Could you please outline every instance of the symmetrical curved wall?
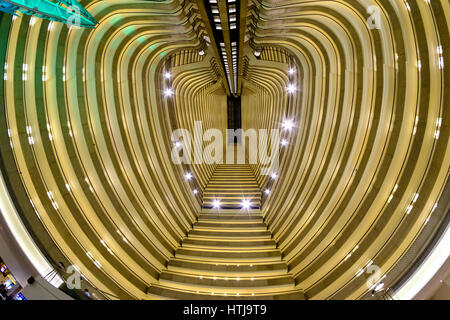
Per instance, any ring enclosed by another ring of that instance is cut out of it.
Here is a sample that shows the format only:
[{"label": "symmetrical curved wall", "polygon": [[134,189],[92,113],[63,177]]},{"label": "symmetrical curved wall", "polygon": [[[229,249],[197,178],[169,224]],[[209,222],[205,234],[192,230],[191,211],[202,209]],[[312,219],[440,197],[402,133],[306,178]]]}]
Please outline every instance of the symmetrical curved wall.
[{"label": "symmetrical curved wall", "polygon": [[[391,0],[241,1],[247,15],[240,64],[243,129],[278,129],[285,120],[293,120],[295,128],[282,134],[289,144],[282,148],[277,180],[260,174],[261,165],[252,166],[261,188],[271,190],[264,198],[263,213],[295,280],[308,299],[353,299],[367,297],[368,265],[377,266],[387,287],[397,283],[429,242],[448,212],[450,199],[448,183],[450,158],[449,135],[449,94],[450,6],[447,0],[415,1]],[[194,121],[202,121],[204,129],[216,128],[223,132],[227,125],[226,79],[214,46],[205,47],[205,36],[210,36],[197,1],[81,1],[99,23],[95,29],[78,29],[36,18],[1,15],[1,39],[6,45],[0,128],[2,169],[17,210],[51,264],[77,265],[87,282],[104,292],[104,298],[147,299],[146,288],[155,282],[200,213],[201,193],[215,169],[215,164],[175,165],[172,161],[172,130],[183,127],[194,133]],[[380,28],[369,29],[370,6],[379,10],[375,20]],[[191,171],[193,179],[187,182],[184,175]],[[290,84],[296,85],[294,93],[286,90]]]},{"label": "symmetrical curved wall", "polygon": [[[177,2],[163,3],[117,1],[110,3],[95,1],[84,5],[100,21],[95,30],[68,28],[64,25],[26,16],[13,19],[7,15],[2,16],[4,31],[8,37],[5,62],[4,87],[3,132],[10,141],[3,140],[2,154],[6,171],[10,172],[11,190],[16,196],[21,211],[53,261],[76,265],[87,280],[99,289],[119,298],[145,298],[146,286],[155,281],[182,238],[190,228],[199,210],[200,197],[191,193],[194,188],[203,188],[213,168],[206,165],[195,166],[192,170],[199,186],[184,183],[183,168],[171,162],[172,128],[190,128],[193,120],[203,121],[203,127],[224,128],[226,121],[226,95],[214,93],[221,86],[212,68],[211,57],[199,57],[196,49],[201,43],[197,40],[203,31],[201,25],[194,28],[186,16],[192,5],[183,9]],[[176,69],[187,63],[196,70],[176,73]],[[170,85],[176,95],[167,98],[163,93]],[[168,82],[164,76],[168,68],[173,75]]]},{"label": "symmetrical curved wall", "polygon": [[[362,298],[367,292],[367,274],[364,270],[369,264],[376,265],[387,286],[394,284],[407,268],[411,258],[423,249],[426,239],[447,213],[449,202],[447,187],[449,163],[448,128],[449,113],[448,100],[449,68],[448,63],[450,5],[446,1],[268,1],[253,1],[251,12],[258,24],[248,26],[250,34],[254,34],[252,48],[262,51],[260,62],[250,64],[247,80],[251,83],[260,83],[261,100],[274,102],[270,112],[258,118],[248,117],[246,127],[274,126],[281,118],[294,120],[297,129],[286,135],[291,143],[283,159],[278,181],[274,185],[264,208],[267,220],[298,284],[309,299],[340,298]],[[263,53],[276,46],[289,53],[291,60],[273,71],[275,55]],[[371,4],[380,9],[379,29],[369,29],[367,9]],[[248,105],[247,115],[255,114],[260,106],[259,102]],[[289,83],[297,84],[297,93],[290,95],[285,91]],[[296,68],[295,76],[287,80],[288,68]]]}]

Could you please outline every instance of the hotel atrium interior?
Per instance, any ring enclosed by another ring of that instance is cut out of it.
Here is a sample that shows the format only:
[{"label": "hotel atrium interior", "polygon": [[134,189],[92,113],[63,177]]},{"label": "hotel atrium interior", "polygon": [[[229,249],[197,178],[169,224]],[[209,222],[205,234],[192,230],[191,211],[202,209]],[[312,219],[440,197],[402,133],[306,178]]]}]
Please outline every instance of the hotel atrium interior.
[{"label": "hotel atrium interior", "polygon": [[0,60],[2,76],[0,95],[0,225],[1,299],[156,300],[445,300],[450,299],[450,183],[450,104],[450,4],[448,0],[85,0],[0,0]]}]

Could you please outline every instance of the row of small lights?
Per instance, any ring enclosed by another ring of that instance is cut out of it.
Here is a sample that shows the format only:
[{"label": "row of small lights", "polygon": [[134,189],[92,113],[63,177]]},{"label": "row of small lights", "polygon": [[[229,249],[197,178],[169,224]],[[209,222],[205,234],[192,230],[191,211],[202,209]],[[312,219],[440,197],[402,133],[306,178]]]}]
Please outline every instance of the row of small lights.
[{"label": "row of small lights", "polygon": [[[228,4],[229,4],[228,8],[229,18],[230,26],[229,24],[230,29],[236,29],[237,27],[236,18],[237,20],[236,11],[236,3],[235,5],[236,0],[228,0]],[[213,18],[215,24],[215,28],[218,30],[222,30],[222,26],[219,13],[219,8],[217,5],[217,0],[210,0],[211,7]]]},{"label": "row of small lights", "polygon": [[223,58],[224,65],[228,82],[229,84],[230,90],[232,90],[231,84],[230,71],[227,55],[226,49],[225,47],[225,43],[221,42],[220,45],[221,51]]},{"label": "row of small lights", "polygon": [[[171,86],[168,86],[164,91],[164,96],[169,97],[173,96],[174,92],[174,91]],[[194,177],[192,173],[187,171],[184,175],[184,177],[187,182],[191,181]],[[169,82],[172,79],[172,75],[170,71],[165,71],[163,76],[165,77],[163,78]],[[176,148],[180,148],[182,145],[181,141],[177,141],[173,143]],[[198,193],[198,189],[194,189],[193,192],[196,196]],[[205,54],[203,50],[199,52],[200,56]]]},{"label": "row of small lights", "polygon": [[[54,197],[52,191],[47,191],[47,195],[51,202],[54,209],[59,211],[59,207]],[[94,258],[91,252],[87,250],[86,254],[93,262],[98,268],[102,267],[100,262]],[[26,129],[27,133],[30,144],[34,144],[34,141],[31,135],[32,132],[31,127],[27,126]],[[107,244],[105,240],[101,239],[100,242],[106,249],[111,255],[115,255],[111,249]],[[30,202],[35,212],[39,219],[41,218],[33,201],[30,198]],[[89,187],[90,192],[94,192],[94,190],[90,183],[89,179],[85,176],[85,181]],[[67,182],[64,187],[68,190],[70,193],[72,189]],[[121,234],[119,230],[116,231],[121,235],[123,241],[127,243],[127,239]],[[70,123],[68,123],[69,129],[69,135],[72,136],[72,133],[70,129]],[[49,133],[49,140],[53,140],[51,133]],[[47,123],[47,128],[50,132],[50,127]],[[8,129],[8,134],[10,137],[10,132]]]},{"label": "row of small lights", "polygon": [[[221,52],[223,57],[223,61],[225,69],[228,82],[229,83],[230,91],[236,93],[237,91],[237,42],[231,42],[232,50],[232,60],[231,62],[233,70],[234,78],[234,88],[232,88],[231,83],[230,72],[230,68],[225,47],[225,43],[221,42],[220,45]],[[228,7],[227,5],[229,20],[229,28],[232,30],[237,28],[237,9],[236,0],[228,0]],[[216,30],[222,30],[222,27],[219,8],[217,4],[217,0],[210,0],[212,16]]]},{"label": "row of small lights", "polygon": [[[438,58],[438,65],[439,69],[443,69],[444,65],[443,50],[442,45],[438,45],[436,51]],[[419,197],[419,193],[414,193],[413,198],[412,196],[411,202],[406,209],[405,214],[408,215],[410,214],[415,204]],[[438,118],[436,124],[436,129],[433,137],[437,140],[440,136],[440,129],[442,125],[442,118]],[[388,204],[393,200],[394,194],[398,188],[398,183],[394,187],[392,192],[389,197],[387,202]],[[414,135],[416,134],[419,121],[419,117],[416,116],[414,125],[413,134]],[[375,286],[374,291],[379,291],[385,286],[382,282]],[[422,64],[420,58],[417,62],[417,67],[419,71],[422,69]],[[407,11],[411,11],[411,8],[408,2],[404,0]],[[430,215],[437,209],[438,203],[435,203],[431,211]],[[425,226],[429,222],[430,218],[428,217],[425,222]],[[362,268],[357,275],[358,276],[364,272]],[[396,60],[400,59],[399,58],[398,54],[395,54]],[[429,6],[430,4],[430,0],[425,0]],[[383,278],[387,276],[385,275]]]},{"label": "row of small lights", "polygon": [[[215,295],[220,295],[227,296],[230,294],[226,293],[223,293],[207,292],[204,293],[199,291],[196,291],[197,294],[205,294],[214,296]],[[239,293],[234,294],[237,296],[238,296],[242,295]],[[255,293],[251,293],[251,296],[255,296]],[[246,295],[244,294],[243,294],[244,296]],[[232,295],[231,293],[230,295]]]},{"label": "row of small lights", "polygon": [[[207,276],[200,275],[199,278],[200,280],[207,279],[218,280],[222,280],[229,281],[227,280],[233,281],[233,280],[237,281],[241,281],[241,278],[239,277],[234,278],[224,277],[219,277],[219,278],[215,276],[209,277],[205,277]],[[220,296],[220,293],[211,292],[207,292],[204,294],[208,294],[212,295],[219,294]],[[253,277],[252,277],[248,280],[253,281],[256,279]],[[224,296],[226,296],[229,294],[227,293],[223,293]],[[241,293],[236,293],[236,296],[239,296],[240,294]],[[242,265],[238,264],[235,266],[239,267]],[[253,267],[253,263],[248,266]],[[201,292],[199,291],[195,292],[198,294]],[[250,294],[253,296],[256,294],[252,293]],[[229,266],[229,264],[226,264],[226,266]],[[218,264],[215,265],[218,266]]]},{"label": "row of small lights", "polygon": [[[286,119],[281,123],[281,128],[286,132],[291,132],[295,126],[295,122],[291,119]],[[286,89],[287,93],[292,95],[293,94],[297,91],[297,87],[294,83],[290,82],[286,85]],[[290,144],[289,143],[288,139],[283,138],[280,142],[280,143],[282,147],[286,147]],[[293,76],[296,72],[296,70],[294,67],[290,67],[288,71],[289,76]],[[272,172],[270,176],[272,180],[276,180],[278,178],[278,174],[276,172]],[[268,195],[272,192],[267,187],[264,191],[265,194]],[[255,51],[255,55],[259,57],[261,53],[260,51]]]},{"label": "row of small lights", "polygon": [[[201,275],[200,277],[199,275],[199,279],[203,280],[204,279],[208,279],[217,280],[219,279],[215,276],[209,277],[205,277]],[[228,277],[223,277],[218,280],[223,280],[228,281],[229,279]],[[233,280],[237,281],[239,281],[242,279],[239,277],[237,277]],[[252,281],[256,280],[252,277],[249,279]],[[234,279],[231,279],[232,280]]]},{"label": "row of small lights", "polygon": [[[171,86],[167,86],[164,90],[164,96],[168,98],[173,96],[175,92]],[[170,81],[172,77],[172,75],[170,71],[165,71],[164,74],[164,78],[168,81]],[[207,53],[203,50],[199,50],[198,53],[201,56],[205,55]]]},{"label": "row of small lights", "polygon": [[[236,15],[230,14],[237,12],[234,4],[229,8],[230,18],[230,29],[236,29]],[[218,8],[213,7],[212,12],[214,16],[214,20],[216,24],[216,29],[222,30],[222,26],[220,20]],[[438,48],[438,54],[439,58],[438,63],[441,70],[444,66],[444,59],[442,55],[442,47],[441,44]],[[35,17],[31,17],[29,24],[31,27],[36,23]],[[408,11],[412,11],[409,4],[406,0],[405,5]],[[51,21],[48,26],[48,31],[52,30],[53,22]],[[260,51],[255,51],[255,56],[259,57],[261,53]],[[209,2],[212,4],[217,4],[217,0],[210,0]],[[421,69],[421,61],[419,60],[417,64],[418,68]],[[12,19],[13,21],[17,19],[17,16],[13,15]],[[234,3],[236,0],[229,0],[228,3]],[[425,0],[429,4],[430,6],[430,0]]]}]

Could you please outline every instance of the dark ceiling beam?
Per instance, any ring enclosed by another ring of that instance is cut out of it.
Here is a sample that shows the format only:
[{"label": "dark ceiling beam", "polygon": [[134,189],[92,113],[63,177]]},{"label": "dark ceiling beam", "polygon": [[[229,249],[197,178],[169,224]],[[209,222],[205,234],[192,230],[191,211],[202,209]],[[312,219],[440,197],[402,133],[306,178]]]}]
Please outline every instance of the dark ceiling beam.
[{"label": "dark ceiling beam", "polygon": [[240,20],[239,27],[240,25],[239,32],[239,45],[238,70],[238,78],[237,95],[240,96],[242,91],[242,80],[244,73],[244,52],[243,47],[244,49],[245,38],[247,30],[247,24],[248,0],[240,0]]},{"label": "dark ceiling beam", "polygon": [[[211,21],[204,3],[204,1],[197,1],[198,8],[202,18],[205,22],[205,28],[207,32],[210,39],[211,46],[215,57],[218,61],[222,61],[220,53],[218,49],[219,47],[216,39],[214,30],[213,21]],[[225,81],[225,85],[224,85],[227,95],[231,94],[226,78],[226,72],[223,63],[218,63],[219,68],[220,72],[223,77],[223,81]]]}]

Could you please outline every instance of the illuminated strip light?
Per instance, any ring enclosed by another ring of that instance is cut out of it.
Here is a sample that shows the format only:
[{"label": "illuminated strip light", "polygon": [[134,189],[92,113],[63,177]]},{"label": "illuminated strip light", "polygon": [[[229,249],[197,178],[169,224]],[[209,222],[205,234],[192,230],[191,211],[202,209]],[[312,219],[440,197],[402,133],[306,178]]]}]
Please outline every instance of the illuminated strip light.
[{"label": "illuminated strip light", "polygon": [[234,84],[234,92],[236,95],[237,91],[237,44],[236,42],[232,42],[232,62],[233,66]]},{"label": "illuminated strip light", "polygon": [[224,43],[220,43],[221,50],[223,58],[223,62],[226,70],[226,74],[230,90],[231,92],[232,90],[232,89],[230,73],[229,65],[226,51]]},{"label": "illuminated strip light", "polygon": [[[231,44],[231,56],[233,67],[233,76],[234,88],[229,87],[232,92],[237,95],[238,87],[238,45],[236,41],[232,41]],[[237,29],[238,24],[238,20],[237,7],[236,1],[232,1],[228,0],[228,14],[230,29],[231,30]]]},{"label": "illuminated strip light", "polygon": [[[225,48],[225,44],[221,41],[220,45],[222,56],[222,58],[229,87],[231,93],[237,94],[237,51],[235,42],[232,43],[233,48],[231,57],[232,61],[228,61],[227,53]],[[208,4],[215,4],[210,8],[214,25],[217,30],[223,30],[220,17],[220,10],[217,5],[217,1],[210,0]],[[227,6],[229,19],[228,19],[230,29],[236,29],[237,25],[236,18],[237,20],[236,9],[236,1],[228,0],[228,4],[232,3],[232,5]],[[231,63],[233,68],[233,72],[234,88],[232,85],[231,78],[230,67],[229,63]]]},{"label": "illuminated strip light", "polygon": [[114,254],[110,248],[106,243],[104,240],[100,240],[101,244],[105,247],[110,254],[114,255]]},{"label": "illuminated strip light", "polygon": [[434,134],[434,138],[436,139],[439,139],[440,135],[440,130],[442,123],[442,118],[439,118],[437,119],[436,130]]}]

